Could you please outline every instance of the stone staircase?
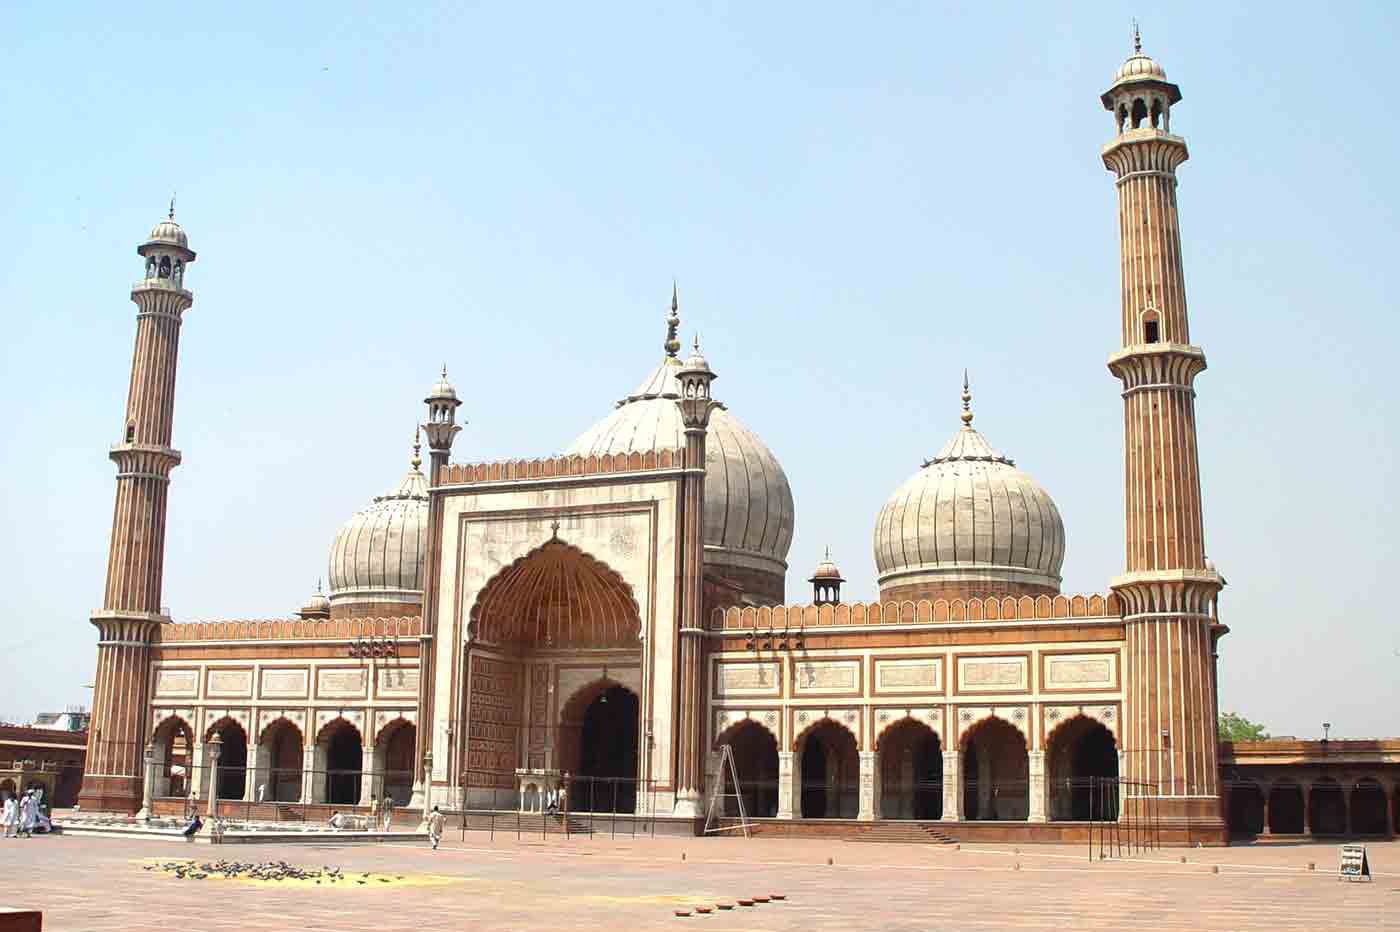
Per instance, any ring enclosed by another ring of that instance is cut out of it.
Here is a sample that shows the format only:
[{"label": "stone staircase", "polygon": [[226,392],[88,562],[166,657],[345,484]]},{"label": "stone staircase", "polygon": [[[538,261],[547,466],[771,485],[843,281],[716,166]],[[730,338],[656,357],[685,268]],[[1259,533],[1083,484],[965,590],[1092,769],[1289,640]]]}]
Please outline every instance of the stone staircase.
[{"label": "stone staircase", "polygon": [[957,839],[943,831],[938,822],[888,821],[875,821],[863,830],[852,835],[846,840],[859,842],[948,845],[957,843]]}]

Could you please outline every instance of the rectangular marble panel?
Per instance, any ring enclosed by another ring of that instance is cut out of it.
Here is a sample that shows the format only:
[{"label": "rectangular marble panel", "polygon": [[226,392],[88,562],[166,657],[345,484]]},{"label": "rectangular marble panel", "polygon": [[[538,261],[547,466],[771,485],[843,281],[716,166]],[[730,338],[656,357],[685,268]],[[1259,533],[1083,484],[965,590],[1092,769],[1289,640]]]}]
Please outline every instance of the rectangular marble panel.
[{"label": "rectangular marble panel", "polygon": [[929,658],[901,660],[876,660],[876,686],[879,691],[888,692],[938,692],[942,690],[941,660]]},{"label": "rectangular marble panel", "polygon": [[819,661],[799,662],[794,665],[794,687],[796,692],[855,692],[859,687],[859,660],[840,660],[838,661]]},{"label": "rectangular marble panel", "polygon": [[1046,688],[1059,689],[1090,688],[1113,688],[1116,684],[1115,656],[1110,654],[1094,654],[1090,655],[1052,655],[1046,658]]},{"label": "rectangular marble panel", "polygon": [[720,662],[717,671],[716,694],[720,696],[743,695],[777,695],[780,690],[780,681],[779,668],[777,662]]},{"label": "rectangular marble panel", "polygon": [[207,688],[209,696],[229,696],[246,697],[251,695],[252,689],[252,670],[211,670],[208,674]]},{"label": "rectangular marble panel", "polygon": [[198,681],[198,672],[194,670],[162,670],[157,673],[156,686],[156,694],[164,696],[171,695],[181,695],[192,696],[196,694]]},{"label": "rectangular marble panel", "polygon": [[288,697],[303,698],[307,696],[308,671],[304,669],[263,669],[261,673],[261,682],[260,695],[266,697]]},{"label": "rectangular marble panel", "polygon": [[366,671],[362,669],[318,669],[317,697],[359,697],[364,695],[366,686]]},{"label": "rectangular marble panel", "polygon": [[975,658],[961,657],[959,661],[959,688],[964,691],[999,692],[1023,691],[1028,688],[1027,661],[1025,657],[1005,658]]},{"label": "rectangular marble panel", "polygon": [[392,693],[417,694],[419,687],[419,670],[415,668],[381,668],[378,673],[379,685],[379,691],[383,693]]}]

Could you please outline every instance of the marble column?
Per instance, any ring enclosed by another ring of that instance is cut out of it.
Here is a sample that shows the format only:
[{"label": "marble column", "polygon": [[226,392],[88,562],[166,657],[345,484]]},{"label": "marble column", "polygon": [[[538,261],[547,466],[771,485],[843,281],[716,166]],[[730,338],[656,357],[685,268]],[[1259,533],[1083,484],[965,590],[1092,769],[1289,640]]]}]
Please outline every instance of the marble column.
[{"label": "marble column", "polygon": [[361,774],[361,788],[359,805],[367,807],[371,797],[375,795],[375,754],[373,746],[363,746],[362,751]]},{"label": "marble column", "polygon": [[778,803],[777,818],[786,819],[794,819],[794,807],[800,803],[797,787],[800,778],[793,751],[778,751]]},{"label": "marble column", "polygon": [[1263,816],[1262,835],[1268,835],[1272,834],[1271,821],[1271,787],[1268,785],[1264,785],[1261,790],[1263,798]]},{"label": "marble column", "polygon": [[880,773],[878,752],[864,751],[859,753],[859,807],[857,819],[865,821],[874,821],[878,816],[880,805]]},{"label": "marble column", "polygon": [[316,781],[315,766],[315,744],[305,748],[303,753],[302,784],[300,802],[307,803],[314,801]]},{"label": "marble column", "polygon": [[1396,805],[1395,798],[1397,793],[1400,793],[1400,786],[1392,788],[1392,792],[1386,795],[1387,809],[1386,834],[1393,837],[1396,833]]},{"label": "marble column", "polygon": [[1028,751],[1029,795],[1029,809],[1028,822],[1048,822],[1046,800],[1047,788],[1045,766],[1045,751]]},{"label": "marble column", "polygon": [[256,753],[249,754],[245,766],[245,790],[243,798],[245,802],[255,802],[257,797],[258,771]]},{"label": "marble column", "polygon": [[960,768],[960,755],[955,751],[944,753],[942,778],[944,799],[942,821],[961,821],[963,817]]},{"label": "marble column", "polygon": [[1306,783],[1303,786],[1303,831],[1304,835],[1311,835],[1311,808],[1310,804],[1312,788],[1312,784]]}]

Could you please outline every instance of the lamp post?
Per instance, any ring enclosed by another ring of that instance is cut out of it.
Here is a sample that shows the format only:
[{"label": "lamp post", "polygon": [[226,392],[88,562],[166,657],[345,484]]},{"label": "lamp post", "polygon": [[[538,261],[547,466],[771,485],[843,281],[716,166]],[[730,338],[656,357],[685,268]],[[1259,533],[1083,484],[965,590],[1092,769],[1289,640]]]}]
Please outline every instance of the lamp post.
[{"label": "lamp post", "polygon": [[223,740],[221,736],[217,731],[206,744],[206,752],[212,763],[209,798],[208,799],[208,814],[211,819],[217,814],[219,763],[221,757]]},{"label": "lamp post", "polygon": [[432,771],[433,759],[432,750],[425,751],[423,759],[424,775],[424,808],[423,817],[425,822],[432,808],[431,798],[432,792]]}]

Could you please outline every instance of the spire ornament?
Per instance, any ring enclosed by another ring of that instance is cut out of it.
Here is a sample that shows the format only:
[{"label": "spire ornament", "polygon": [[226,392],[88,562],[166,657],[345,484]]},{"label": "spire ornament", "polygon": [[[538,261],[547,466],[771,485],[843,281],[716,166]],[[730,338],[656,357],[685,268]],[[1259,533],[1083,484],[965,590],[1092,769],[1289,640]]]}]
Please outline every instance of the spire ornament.
[{"label": "spire ornament", "polygon": [[970,409],[971,395],[967,370],[965,369],[961,396],[962,406],[961,420],[964,426],[970,428],[973,420],[973,415]]},{"label": "spire ornament", "polygon": [[176,195],[172,192],[168,214],[168,219],[172,220],[174,219],[175,211]]},{"label": "spire ornament", "polygon": [[680,322],[678,314],[678,299],[676,283],[673,279],[673,292],[670,307],[670,314],[667,320],[667,336],[663,345],[667,356],[676,358],[681,347],[677,334]]},{"label": "spire ornament", "polygon": [[419,471],[422,462],[420,454],[421,450],[420,439],[421,427],[415,424],[415,436],[413,446],[413,456],[411,460],[411,465],[414,471]]},{"label": "spire ornament", "polygon": [[1133,23],[1134,54],[1140,55],[1142,51],[1139,24],[1135,17]]}]

